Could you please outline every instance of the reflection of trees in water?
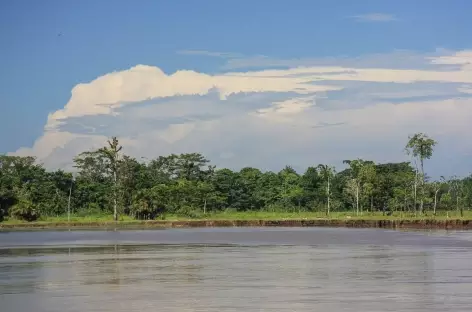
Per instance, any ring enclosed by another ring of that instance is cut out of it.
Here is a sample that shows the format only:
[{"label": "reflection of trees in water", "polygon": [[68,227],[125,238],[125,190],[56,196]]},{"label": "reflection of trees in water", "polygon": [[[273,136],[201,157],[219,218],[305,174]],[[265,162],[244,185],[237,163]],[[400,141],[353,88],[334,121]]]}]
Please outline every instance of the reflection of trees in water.
[{"label": "reflection of trees in water", "polygon": [[114,246],[81,248],[73,248],[70,253],[71,259],[70,265],[81,284],[86,285],[119,285],[123,282],[121,280],[120,255],[120,248],[115,245]]},{"label": "reflection of trees in water", "polygon": [[43,253],[40,249],[18,248],[14,248],[12,249],[4,249],[0,250],[0,257],[2,260],[0,263],[0,294],[34,293],[41,285],[44,272],[44,262],[39,258]]},{"label": "reflection of trees in water", "polygon": [[326,294],[339,293],[339,300],[347,304],[359,301],[365,302],[365,304],[375,304],[376,299],[389,301],[400,300],[405,300],[403,304],[407,304],[423,309],[429,303],[433,303],[435,291],[433,281],[434,270],[432,266],[433,256],[432,251],[424,250],[407,249],[397,246],[341,246],[319,246],[305,247],[304,251],[295,246],[291,257],[287,256],[284,261],[293,263],[282,270],[288,272],[295,265],[299,267],[298,272],[293,271],[293,279],[301,279],[301,274],[307,274],[303,281],[311,287],[312,294]]},{"label": "reflection of trees in water", "polygon": [[108,259],[108,262],[102,262],[106,265],[102,266],[99,266],[99,272],[101,276],[104,276],[108,279],[102,284],[111,285],[121,285],[122,281],[120,266],[120,250],[116,244],[113,247],[112,259]]},{"label": "reflection of trees in water", "polygon": [[4,294],[23,293],[32,293],[36,291],[38,285],[38,281],[40,280],[41,263],[36,263],[32,263],[10,264],[4,264],[0,265],[0,295]]},{"label": "reflection of trees in water", "polygon": [[77,262],[74,264],[79,266],[78,272],[86,285],[134,285],[161,282],[190,283],[198,283],[201,279],[198,274],[202,267],[199,263],[199,252],[191,248],[186,248],[179,246],[117,246],[110,249],[103,250],[98,258],[91,258],[85,261]]},{"label": "reflection of trees in water", "polygon": [[[336,301],[340,304],[355,304],[360,301],[365,305],[398,300],[398,309],[404,308],[426,310],[428,304],[438,303],[453,286],[433,284],[439,281],[451,281],[464,271],[449,271],[455,264],[440,261],[457,261],[448,256],[443,259],[432,250],[425,249],[407,249],[397,246],[337,246],[225,246],[121,246],[39,249],[0,250],[0,293],[11,292],[34,292],[38,290],[57,291],[62,286],[70,297],[75,294],[92,294],[99,298],[110,294],[119,296],[129,294],[128,302],[136,302],[144,298],[148,301],[179,298],[179,306],[194,307],[197,299],[201,306],[206,302],[215,303],[214,291],[236,298],[253,294],[255,299],[270,298],[293,300],[308,300],[312,298]],[[467,270],[467,265],[458,261],[459,269]]]},{"label": "reflection of trees in water", "polygon": [[352,288],[358,289],[361,296],[371,296],[373,300],[378,296],[386,297],[397,296],[406,303],[415,305],[420,308],[424,308],[425,304],[433,302],[434,296],[434,290],[431,285],[433,270],[431,266],[432,256],[430,252],[422,250],[418,251],[414,250],[407,250],[401,247],[389,246],[371,246],[368,248],[360,248],[356,251],[350,249],[350,253],[346,254],[341,262],[343,265],[339,266],[339,278],[344,281],[345,286],[351,285]]},{"label": "reflection of trees in water", "polygon": [[[432,251],[430,252],[421,252],[418,256],[418,260],[421,260],[422,268],[422,275],[423,279],[422,288],[423,300],[418,301],[418,308],[424,310],[429,310],[431,306],[436,300],[436,294],[434,272],[434,255]],[[418,268],[420,270],[420,264]]]}]

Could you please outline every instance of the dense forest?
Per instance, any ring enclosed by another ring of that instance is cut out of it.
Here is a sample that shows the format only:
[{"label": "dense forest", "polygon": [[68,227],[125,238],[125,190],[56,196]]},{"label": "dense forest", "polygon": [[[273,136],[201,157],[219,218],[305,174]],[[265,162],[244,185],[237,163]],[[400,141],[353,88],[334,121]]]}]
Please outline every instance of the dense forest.
[{"label": "dense forest", "polygon": [[307,168],[302,174],[287,166],[278,172],[262,171],[256,168],[247,167],[238,171],[216,168],[202,155],[197,153],[163,156],[141,162],[125,154],[116,137],[109,140],[106,146],[95,151],[83,152],[74,158],[75,172],[48,171],[32,157],[24,157],[0,155],[0,219],[9,218],[32,221],[41,217],[65,215],[69,209],[76,215],[113,214],[115,220],[125,215],[138,219],[148,219],[163,218],[167,214],[195,217],[222,211],[273,211],[288,212],[317,211],[329,214],[334,211],[351,211],[355,215],[376,211],[386,213],[401,211],[417,215],[434,214],[439,211],[453,210],[461,213],[472,206],[472,175],[466,178],[444,177],[437,181],[431,180],[424,171],[425,163],[432,155],[437,142],[424,134],[418,133],[408,138],[404,151],[411,156],[411,162],[377,164],[372,161],[357,159],[344,161],[347,169],[337,172],[334,167],[321,164]]}]

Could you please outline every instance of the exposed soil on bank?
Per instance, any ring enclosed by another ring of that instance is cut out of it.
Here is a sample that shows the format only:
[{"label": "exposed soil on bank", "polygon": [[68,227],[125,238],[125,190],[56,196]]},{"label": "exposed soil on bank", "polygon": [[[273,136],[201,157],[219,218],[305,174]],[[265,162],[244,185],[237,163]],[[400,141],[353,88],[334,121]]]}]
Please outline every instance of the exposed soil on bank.
[{"label": "exposed soil on bank", "polygon": [[0,229],[52,229],[85,228],[103,229],[124,228],[184,228],[207,227],[339,227],[362,228],[412,229],[437,229],[460,230],[472,230],[472,220],[462,220],[458,219],[438,220],[431,219],[427,220],[351,220],[329,219],[317,219],[313,220],[303,219],[297,220],[198,220],[176,221],[139,221],[115,222],[111,221],[103,222],[42,222],[20,223],[16,224],[0,223]]}]

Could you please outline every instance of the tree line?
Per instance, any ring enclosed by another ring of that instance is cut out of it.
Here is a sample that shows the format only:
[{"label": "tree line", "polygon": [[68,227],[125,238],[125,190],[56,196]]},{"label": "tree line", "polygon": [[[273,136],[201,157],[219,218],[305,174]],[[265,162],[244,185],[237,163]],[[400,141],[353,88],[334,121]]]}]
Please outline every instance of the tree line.
[{"label": "tree line", "polygon": [[74,158],[75,172],[67,172],[63,170],[48,171],[32,157],[24,157],[0,155],[0,219],[7,217],[30,221],[49,216],[62,216],[69,210],[78,215],[113,214],[115,221],[123,214],[138,219],[154,219],[170,214],[192,217],[199,217],[206,214],[230,210],[243,211],[280,211],[286,212],[321,211],[328,215],[334,211],[351,211],[358,216],[366,212],[381,211],[385,212],[400,211],[417,215],[434,214],[440,211],[456,209],[462,216],[465,209],[472,207],[472,175],[465,178],[452,177],[433,180],[425,173],[425,161],[431,158],[437,142],[422,132],[409,137],[404,151],[412,157],[411,161],[394,163],[378,163],[362,159],[344,160],[347,168],[338,172],[335,167],[321,164],[309,167],[301,174],[288,165],[278,172],[264,171],[249,166],[236,171],[211,165],[209,160],[199,153],[174,154],[141,161],[125,154],[116,137],[111,138],[104,147],[94,151],[83,152]]}]

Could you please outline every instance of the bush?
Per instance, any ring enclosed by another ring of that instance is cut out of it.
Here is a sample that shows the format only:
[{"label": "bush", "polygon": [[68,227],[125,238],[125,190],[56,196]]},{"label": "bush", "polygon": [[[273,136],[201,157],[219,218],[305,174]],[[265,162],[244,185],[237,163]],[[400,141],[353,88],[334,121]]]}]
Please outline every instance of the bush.
[{"label": "bush", "polygon": [[130,213],[135,219],[142,220],[154,220],[158,216],[164,211],[164,207],[160,204],[153,200],[152,195],[148,190],[146,190],[137,193],[133,198],[132,204],[130,208]]},{"label": "bush", "polygon": [[86,208],[78,209],[74,211],[73,207],[71,207],[71,214],[73,214],[78,217],[101,216],[109,214],[107,213],[102,210],[101,210],[99,205],[95,203],[90,203]]},{"label": "bush", "polygon": [[156,215],[156,211],[153,208],[151,203],[145,200],[141,199],[139,199],[134,202],[131,208],[131,213],[134,218],[140,220],[149,220],[154,219]]},{"label": "bush", "polygon": [[187,205],[185,205],[181,207],[176,211],[176,214],[190,218],[198,218],[202,216],[202,214],[198,211],[192,207]]},{"label": "bush", "polygon": [[40,217],[40,213],[36,206],[30,201],[28,200],[20,200],[20,201],[10,208],[10,214],[13,218],[30,222],[38,220]]},{"label": "bush", "polygon": [[5,217],[6,215],[7,217],[7,209],[0,204],[0,222],[3,222]]}]

